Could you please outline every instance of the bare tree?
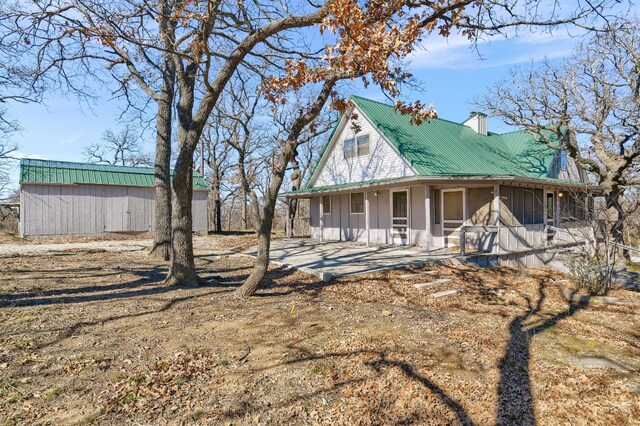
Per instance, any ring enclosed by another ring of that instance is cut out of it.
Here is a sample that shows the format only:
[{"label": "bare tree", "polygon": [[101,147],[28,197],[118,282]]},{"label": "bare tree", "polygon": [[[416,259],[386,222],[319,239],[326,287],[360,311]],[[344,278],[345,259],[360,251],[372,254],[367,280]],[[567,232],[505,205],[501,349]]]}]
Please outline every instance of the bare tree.
[{"label": "bare tree", "polygon": [[153,163],[149,155],[143,152],[142,143],[138,135],[134,134],[129,126],[124,126],[126,127],[116,134],[111,130],[106,130],[102,138],[102,142],[90,145],[84,147],[83,152],[87,161],[94,163],[127,166],[149,165]]},{"label": "bare tree", "polygon": [[209,170],[208,175],[210,190],[208,199],[210,223],[213,227],[214,232],[218,233],[222,232],[222,219],[223,187],[224,181],[233,165],[230,160],[230,146],[220,134],[224,131],[218,124],[216,120],[212,119],[209,123],[206,130],[203,134],[202,142],[204,146],[205,163]]},{"label": "bare tree", "polygon": [[[314,128],[306,127],[298,141],[299,147],[294,151],[294,155],[291,161],[290,188],[293,191],[301,189],[303,184],[311,172],[313,167],[321,153],[321,149],[328,131],[337,124],[338,116],[334,110],[326,109],[316,117]],[[292,237],[294,234],[294,220],[297,216],[300,199],[290,199],[287,207],[287,217],[289,221],[286,225],[290,230]],[[290,115],[292,111],[288,108],[283,110],[283,114],[276,117],[276,128],[285,131],[291,119]]]},{"label": "bare tree", "polygon": [[575,160],[578,166],[590,173],[605,191],[607,208],[614,209],[618,218],[611,226],[610,233],[616,242],[623,243],[625,211],[623,205],[625,191],[631,186],[640,183],[633,172],[637,169],[640,150],[640,24],[636,21],[621,21],[613,24],[594,34],[592,39],[581,44],[573,56],[559,64],[546,61],[523,70],[513,70],[511,80],[499,82],[478,104],[511,125],[524,127],[553,149],[564,151]]},{"label": "bare tree", "polygon": [[[76,1],[53,0],[30,2],[6,2],[0,5],[0,46],[13,53],[20,72],[10,71],[10,80],[23,79],[40,94],[46,90],[72,93],[89,102],[93,100],[93,86],[97,83],[107,85],[111,80],[116,82],[115,94],[125,99],[124,109],[135,108],[143,116],[148,114],[148,102],[156,103],[156,148],[155,171],[156,203],[155,239],[152,251],[168,261],[170,253],[171,225],[171,201],[170,168],[172,111],[175,77],[174,63],[167,52],[174,46],[177,21],[173,15],[175,0],[160,0],[156,3],[134,0],[122,0],[106,3],[98,0]],[[34,100],[23,97],[23,101]]]},{"label": "bare tree", "polygon": [[17,149],[17,145],[10,141],[11,140],[7,136],[0,133],[0,200],[6,199],[10,197],[11,173],[15,164],[15,159],[13,155]]},{"label": "bare tree", "polygon": [[[421,102],[408,103],[398,100],[400,85],[410,77],[401,62],[415,47],[423,35],[437,30],[443,37],[458,28],[472,39],[483,33],[496,33],[508,28],[530,25],[552,26],[567,23],[583,23],[596,11],[601,17],[603,7],[613,0],[581,3],[565,14],[566,8],[540,8],[537,0],[518,0],[506,3],[496,0],[474,0],[367,2],[363,3],[352,0],[328,0],[316,5],[311,2],[223,1],[164,3],[158,5],[140,0],[123,0],[110,3],[94,0],[75,2],[56,0],[20,8],[13,4],[0,17],[0,24],[9,29],[15,40],[27,39],[35,48],[39,71],[58,70],[63,77],[61,85],[75,90],[74,80],[63,65],[77,58],[81,75],[96,74],[95,60],[105,61],[110,70],[120,69],[121,92],[127,95],[132,80],[152,99],[163,78],[148,78],[174,66],[177,98],[178,151],[173,182],[172,229],[171,239],[173,260],[167,284],[198,284],[193,255],[191,206],[193,158],[208,119],[229,81],[238,69],[255,72],[252,60],[286,68],[286,77],[266,78],[265,84],[274,102],[285,102],[285,92],[325,81],[334,82],[344,78],[364,77],[365,84],[375,83],[393,98],[399,111],[412,115],[412,121],[418,123],[430,115]],[[326,44],[322,52],[322,64],[317,63],[318,51],[305,44],[305,37],[286,37],[297,29],[318,25]],[[283,155],[289,164],[292,149],[283,145]],[[157,24],[168,21],[168,34],[157,28]],[[146,60],[155,52],[164,59],[160,62]],[[301,128],[289,133],[298,136],[303,128],[314,120],[312,116]],[[339,110],[345,107],[344,100],[335,99],[333,103]],[[280,189],[274,180],[269,188]]]}]

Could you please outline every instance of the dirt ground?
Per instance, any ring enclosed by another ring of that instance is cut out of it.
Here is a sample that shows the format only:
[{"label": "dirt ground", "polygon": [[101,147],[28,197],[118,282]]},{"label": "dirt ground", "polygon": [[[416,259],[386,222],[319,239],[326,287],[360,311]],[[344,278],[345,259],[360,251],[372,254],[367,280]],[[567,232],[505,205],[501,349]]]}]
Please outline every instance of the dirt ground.
[{"label": "dirt ground", "polygon": [[[325,284],[306,274],[272,266],[267,286],[251,300],[237,300],[230,295],[250,271],[253,259],[231,254],[251,242],[246,238],[208,238],[197,244],[197,265],[208,284],[198,288],[165,287],[162,282],[168,268],[140,251],[114,252],[92,250],[0,256],[0,424],[241,424],[330,424],[334,425],[371,424],[640,424],[640,314],[637,306],[579,305],[569,308],[554,281],[560,276],[543,270],[483,269],[467,266],[439,266],[435,277],[403,279],[406,270],[343,278]],[[454,296],[434,299],[428,291],[414,289],[413,284],[437,278],[452,278],[448,287],[465,290]],[[612,295],[640,301],[640,293],[616,289]]]}]

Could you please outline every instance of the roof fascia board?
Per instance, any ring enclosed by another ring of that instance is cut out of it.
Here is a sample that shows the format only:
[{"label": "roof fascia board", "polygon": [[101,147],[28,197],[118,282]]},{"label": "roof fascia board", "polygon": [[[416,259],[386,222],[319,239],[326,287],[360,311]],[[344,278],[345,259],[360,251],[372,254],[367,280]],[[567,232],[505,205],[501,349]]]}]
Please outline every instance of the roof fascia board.
[{"label": "roof fascia board", "polygon": [[320,175],[324,168],[327,160],[334,148],[336,142],[339,137],[342,133],[346,124],[349,120],[347,117],[351,116],[353,109],[353,103],[351,103],[349,109],[341,116],[336,128],[336,129],[331,138],[327,143],[327,147],[323,150],[322,157],[318,161],[317,165],[308,183],[307,188],[313,188],[319,175]]},{"label": "roof fascia board", "polygon": [[388,181],[366,182],[346,187],[315,191],[301,191],[294,193],[285,193],[280,195],[281,197],[292,198],[307,198],[325,194],[351,192],[355,190],[362,189],[380,187],[389,187],[407,184],[421,183],[428,184],[443,184],[460,183],[460,184],[489,182],[493,184],[508,183],[520,183],[535,186],[539,186],[552,189],[559,188],[570,188],[583,189],[587,188],[599,193],[603,192],[602,188],[593,184],[587,184],[579,182],[557,182],[510,176],[433,176],[429,177],[421,176],[409,176],[411,177],[390,179]]}]

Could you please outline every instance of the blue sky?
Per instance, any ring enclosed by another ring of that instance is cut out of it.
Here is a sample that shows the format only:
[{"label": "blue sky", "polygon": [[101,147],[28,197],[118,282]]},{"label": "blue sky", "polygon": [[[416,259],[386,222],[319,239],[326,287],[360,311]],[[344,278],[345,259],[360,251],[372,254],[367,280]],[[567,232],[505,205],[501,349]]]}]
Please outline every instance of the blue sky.
[{"label": "blue sky", "polygon": [[[546,58],[561,58],[569,55],[581,37],[571,36],[562,30],[555,33],[524,33],[513,39],[495,38],[483,41],[478,46],[479,53],[471,49],[469,41],[455,34],[447,39],[434,36],[425,40],[422,47],[412,55],[410,69],[423,88],[423,92],[405,92],[407,99],[419,99],[428,104],[433,103],[441,118],[462,122],[473,108],[471,102],[475,96],[482,96],[494,83],[507,76],[511,67]],[[118,121],[122,105],[121,101],[112,99],[108,88],[97,88],[95,101],[92,105],[83,104],[71,97],[49,96],[43,104],[9,105],[9,113],[19,122],[23,130],[12,138],[19,146],[19,156],[25,157],[72,161],[83,161],[82,148],[89,144],[99,142],[106,129],[118,130],[123,125]],[[356,85],[353,93],[383,101],[383,95],[373,87],[365,90]],[[510,130],[496,119],[490,119],[489,129],[498,132]],[[153,148],[151,140],[147,148],[150,153]]]}]

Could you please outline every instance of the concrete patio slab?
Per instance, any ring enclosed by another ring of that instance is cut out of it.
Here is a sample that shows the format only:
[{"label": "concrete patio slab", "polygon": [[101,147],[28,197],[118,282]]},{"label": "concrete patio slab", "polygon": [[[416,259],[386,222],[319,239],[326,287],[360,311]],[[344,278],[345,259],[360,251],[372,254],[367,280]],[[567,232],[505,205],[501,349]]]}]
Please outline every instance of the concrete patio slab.
[{"label": "concrete patio slab", "polygon": [[[369,273],[383,270],[422,265],[431,263],[440,264],[459,263],[457,253],[437,254],[430,254],[419,248],[413,247],[385,246],[367,246],[363,244],[351,242],[320,242],[314,240],[299,238],[272,240],[270,253],[272,262],[313,274],[326,282],[330,281],[333,277],[337,277]],[[256,252],[255,248],[243,253],[254,256]]]}]

